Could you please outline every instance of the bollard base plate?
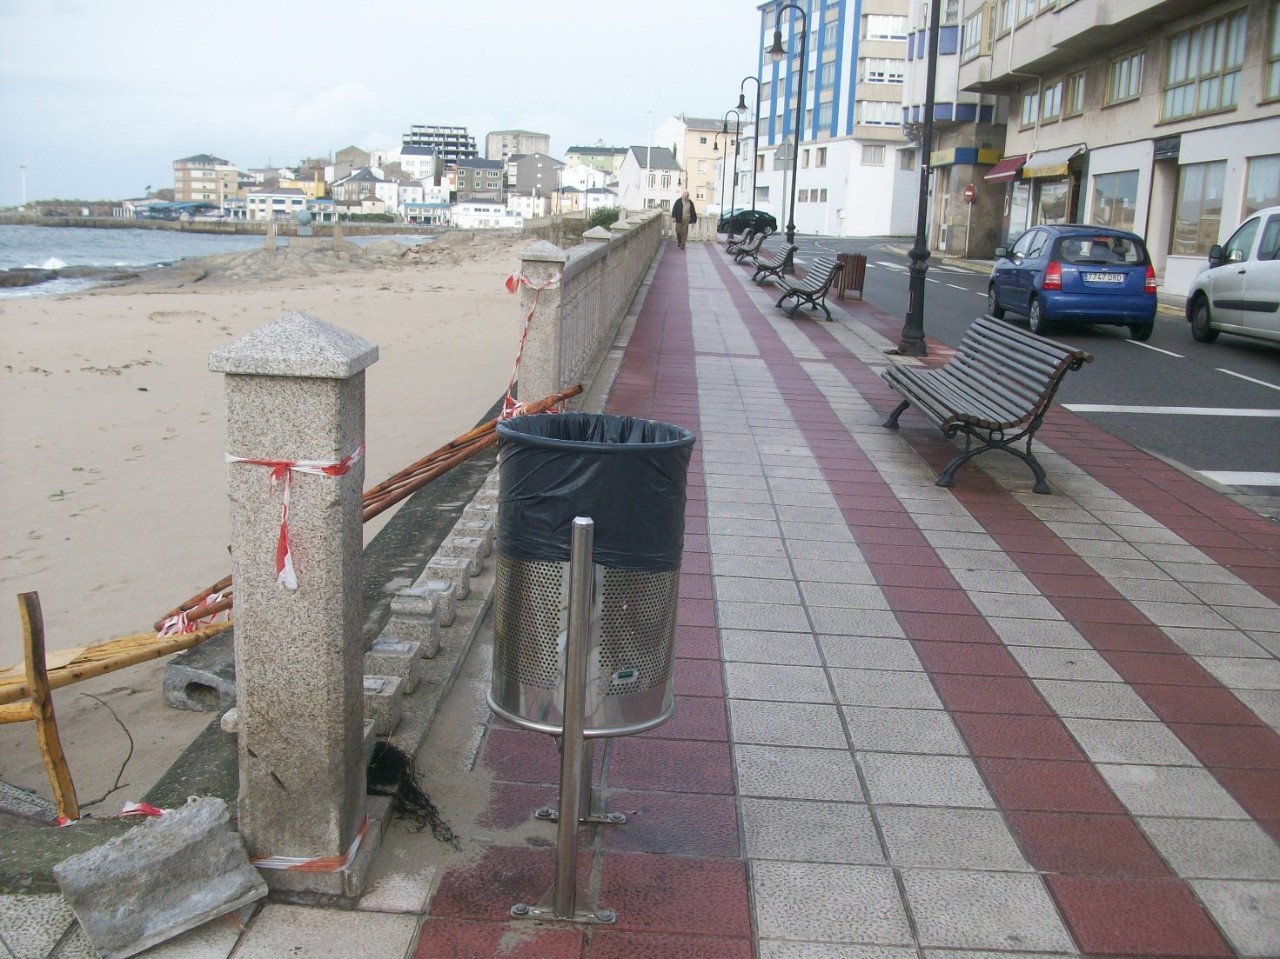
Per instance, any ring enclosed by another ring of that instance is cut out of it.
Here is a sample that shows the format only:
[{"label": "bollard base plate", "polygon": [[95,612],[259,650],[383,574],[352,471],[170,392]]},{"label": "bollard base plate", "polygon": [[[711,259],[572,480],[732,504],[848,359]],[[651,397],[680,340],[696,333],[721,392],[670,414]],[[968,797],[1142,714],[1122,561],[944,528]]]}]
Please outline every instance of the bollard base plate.
[{"label": "bollard base plate", "polygon": [[[625,813],[606,811],[603,799],[598,789],[592,788],[590,806],[589,810],[580,816],[579,822],[616,825],[627,823],[627,818]],[[534,812],[534,817],[540,821],[559,822],[559,811],[557,807],[548,805],[540,807]]]},{"label": "bollard base plate", "polygon": [[554,886],[537,905],[518,903],[512,906],[509,912],[513,918],[522,919],[549,920],[575,922],[586,924],[614,924],[618,920],[615,911],[604,909],[587,909],[575,907],[572,915],[557,915],[552,904],[555,891]]}]

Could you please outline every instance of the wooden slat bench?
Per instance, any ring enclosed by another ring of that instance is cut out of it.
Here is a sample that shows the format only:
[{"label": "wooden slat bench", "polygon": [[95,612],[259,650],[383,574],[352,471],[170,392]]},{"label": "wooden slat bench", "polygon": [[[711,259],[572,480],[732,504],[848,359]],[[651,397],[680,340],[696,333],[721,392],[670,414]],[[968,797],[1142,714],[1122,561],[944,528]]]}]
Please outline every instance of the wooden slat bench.
[{"label": "wooden slat bench", "polygon": [[832,316],[824,301],[843,266],[835,256],[817,257],[807,269],[803,278],[798,280],[789,280],[783,277],[778,277],[778,284],[785,292],[776,304],[780,309],[788,299],[795,298],[795,303],[787,312],[791,318],[802,305],[807,304],[815,311],[820,308],[825,312],[828,321],[832,321]]},{"label": "wooden slat bench", "polygon": [[780,278],[784,272],[789,272],[792,268],[793,258],[798,246],[791,244],[786,244],[772,251],[761,251],[754,256],[755,270],[752,277],[752,281],[761,284],[771,278]]},{"label": "wooden slat bench", "polygon": [[733,254],[735,262],[740,263],[749,258],[754,260],[768,236],[768,232],[760,232],[749,238],[735,248],[731,247],[728,251]]},{"label": "wooden slat bench", "polygon": [[[964,450],[948,463],[937,480],[938,486],[952,487],[956,470],[971,458],[990,449],[1003,449],[1026,462],[1035,476],[1034,492],[1046,494],[1051,492],[1042,467],[1031,451],[1031,443],[1065,374],[1094,360],[1091,354],[1036,335],[986,315],[974,321],[953,356],[944,366],[931,369],[902,366],[886,367],[881,376],[903,399],[883,425],[897,429],[898,417],[912,405],[950,438],[961,432],[966,436]],[[1025,440],[1025,451],[1015,446]]]},{"label": "wooden slat bench", "polygon": [[733,235],[729,235],[726,240],[726,250],[730,253],[735,253],[745,244],[753,242],[760,232],[752,228],[748,228],[740,234]]}]

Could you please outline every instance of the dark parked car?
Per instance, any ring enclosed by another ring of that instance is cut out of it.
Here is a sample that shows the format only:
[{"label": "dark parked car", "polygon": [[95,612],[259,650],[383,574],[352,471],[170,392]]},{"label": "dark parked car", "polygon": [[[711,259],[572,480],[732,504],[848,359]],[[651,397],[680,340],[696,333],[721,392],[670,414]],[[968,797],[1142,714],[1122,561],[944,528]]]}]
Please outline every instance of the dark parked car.
[{"label": "dark parked car", "polygon": [[751,228],[757,232],[765,231],[774,233],[777,229],[777,221],[773,215],[759,210],[737,210],[721,215],[718,222],[718,232],[726,234],[739,234]]},{"label": "dark parked car", "polygon": [[1156,275],[1142,238],[1132,233],[1107,227],[1073,224],[1036,225],[1021,235],[1012,248],[998,247],[988,290],[988,313],[1000,319],[1006,311],[1027,315],[1031,331],[1045,336],[1055,321],[1127,326],[1134,340],[1147,340],[1152,333],[1157,303]]}]

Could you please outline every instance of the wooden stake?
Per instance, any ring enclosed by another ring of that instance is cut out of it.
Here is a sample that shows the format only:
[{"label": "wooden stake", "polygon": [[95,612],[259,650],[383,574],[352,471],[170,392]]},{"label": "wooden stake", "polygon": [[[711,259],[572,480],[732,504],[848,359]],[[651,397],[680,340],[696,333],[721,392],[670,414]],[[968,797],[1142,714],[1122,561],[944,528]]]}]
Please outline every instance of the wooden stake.
[{"label": "wooden stake", "polygon": [[39,748],[51,784],[59,815],[70,822],[80,819],[78,802],[70,771],[60,741],[46,668],[44,627],[38,592],[21,593],[18,598],[23,625],[25,665],[30,698],[31,717],[35,721]]}]

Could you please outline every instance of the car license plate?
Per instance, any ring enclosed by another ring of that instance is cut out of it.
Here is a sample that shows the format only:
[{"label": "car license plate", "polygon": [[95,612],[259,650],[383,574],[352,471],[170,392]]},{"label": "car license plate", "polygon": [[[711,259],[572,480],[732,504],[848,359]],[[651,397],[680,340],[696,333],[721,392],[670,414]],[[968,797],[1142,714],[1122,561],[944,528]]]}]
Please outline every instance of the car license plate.
[{"label": "car license plate", "polygon": [[1089,272],[1084,274],[1085,280],[1091,282],[1121,284],[1125,282],[1126,275],[1121,273],[1095,272]]}]

